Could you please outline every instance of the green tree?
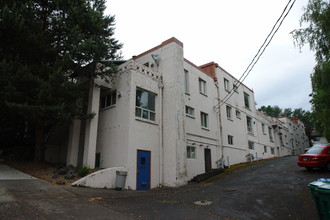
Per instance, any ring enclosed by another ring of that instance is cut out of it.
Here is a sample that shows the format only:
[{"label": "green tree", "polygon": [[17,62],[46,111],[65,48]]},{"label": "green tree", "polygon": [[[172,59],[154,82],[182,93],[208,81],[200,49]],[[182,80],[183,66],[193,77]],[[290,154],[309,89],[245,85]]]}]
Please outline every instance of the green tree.
[{"label": "green tree", "polygon": [[305,126],[305,130],[308,136],[312,130],[314,126],[311,112],[310,111],[306,111],[301,108],[298,108],[293,110],[290,108],[285,108],[284,110],[277,106],[278,105],[272,106],[268,105],[266,108],[266,106],[262,106],[257,110],[264,112],[268,115],[272,117],[283,117],[283,116],[291,118],[297,118],[301,120],[304,124]]},{"label": "green tree", "polygon": [[305,130],[307,135],[311,134],[310,133],[313,129],[312,116],[310,111],[306,111],[301,108],[298,108],[293,110],[292,115],[291,117],[300,119],[304,124],[305,126]]},{"label": "green tree", "polygon": [[272,117],[277,117],[281,116],[282,109],[278,106],[277,105],[273,106],[267,105],[269,106],[261,106],[259,109],[259,111],[265,112],[268,115]]},{"label": "green tree", "polygon": [[284,116],[288,117],[292,117],[292,113],[293,113],[291,108],[286,108],[282,111],[281,115]]},{"label": "green tree", "polygon": [[19,115],[35,125],[35,161],[40,161],[42,157],[42,149],[45,126],[57,122],[85,116],[81,108],[82,104],[76,100],[82,100],[90,81],[97,77],[104,77],[116,72],[116,66],[110,62],[109,68],[96,70],[97,64],[104,60],[115,60],[119,58],[119,51],[122,46],[113,36],[114,32],[114,16],[104,16],[105,6],[105,0],[77,0],[73,1],[61,0],[33,0],[28,1],[10,0],[0,2],[0,80],[1,92],[0,111],[1,117],[5,118],[8,112]]},{"label": "green tree", "polygon": [[295,43],[300,47],[301,47],[308,43],[311,49],[315,52],[316,66],[314,67],[314,71],[311,75],[312,87],[311,101],[313,113],[313,117],[315,121],[315,124],[327,139],[330,140],[330,67],[330,15],[330,4],[328,0],[310,0],[300,21],[301,24],[306,23],[309,25],[305,28],[297,29],[292,32]]}]

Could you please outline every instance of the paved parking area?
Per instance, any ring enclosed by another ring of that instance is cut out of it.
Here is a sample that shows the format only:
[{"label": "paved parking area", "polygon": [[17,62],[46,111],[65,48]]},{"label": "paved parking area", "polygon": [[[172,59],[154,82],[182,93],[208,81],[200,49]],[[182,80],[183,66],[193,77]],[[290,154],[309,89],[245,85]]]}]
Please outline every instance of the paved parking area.
[{"label": "paved parking area", "polygon": [[200,183],[191,183],[186,186],[175,188],[163,188],[143,192],[135,191],[128,191],[118,192],[110,190],[99,190],[83,188],[70,188],[69,190],[74,193],[82,196],[87,195],[97,198],[95,202],[136,219],[253,219],[293,219],[304,220],[319,219],[315,203],[307,186],[309,183],[322,177],[329,178],[330,174],[328,171],[320,170],[308,171],[296,165],[296,157],[284,157],[249,165],[230,172],[226,172],[223,174],[206,182]]},{"label": "paved parking area", "polygon": [[307,184],[319,178],[330,178],[330,172],[321,170],[308,171],[296,165],[296,157],[285,157],[252,164],[220,175],[206,182],[200,183],[190,183],[186,186],[175,188],[163,188],[146,191],[118,191],[106,189],[95,189],[75,187],[61,187],[51,186],[37,179],[32,178],[9,180],[3,179],[0,174],[0,219],[245,219],[318,219],[318,214]]},{"label": "paved parking area", "polygon": [[0,164],[0,220],[6,220],[21,219],[23,220],[52,219],[56,220],[61,219],[130,219],[128,217],[87,199],[86,197],[78,196],[63,188],[49,185],[37,179],[11,168],[4,164]]}]

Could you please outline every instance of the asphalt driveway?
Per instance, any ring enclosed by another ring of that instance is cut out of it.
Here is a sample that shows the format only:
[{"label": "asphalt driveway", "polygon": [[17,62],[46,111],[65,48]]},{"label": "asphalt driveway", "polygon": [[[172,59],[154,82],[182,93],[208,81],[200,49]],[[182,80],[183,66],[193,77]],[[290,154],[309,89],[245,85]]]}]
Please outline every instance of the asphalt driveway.
[{"label": "asphalt driveway", "polygon": [[4,164],[0,164],[0,220],[13,220],[18,219],[27,220],[52,219],[56,220],[61,219],[111,219],[128,219],[130,218],[89,200],[85,197],[78,196],[62,188],[50,185],[30,176],[11,168]]},{"label": "asphalt driveway", "polygon": [[311,182],[323,177],[330,178],[330,172],[321,170],[308,171],[296,165],[297,157],[284,157],[249,165],[230,172],[226,172],[204,183],[191,183],[186,186],[175,188],[164,188],[142,192],[136,191],[125,191],[121,192],[109,191],[106,194],[104,190],[95,190],[80,188],[70,188],[71,192],[81,195],[89,195],[97,198],[95,202],[121,213],[137,219],[248,219],[266,219],[283,220],[287,219],[310,220],[319,219],[315,203],[307,186]]},{"label": "asphalt driveway", "polygon": [[177,188],[163,188],[146,191],[119,191],[104,189],[95,189],[75,187],[59,187],[51,186],[39,180],[26,176],[22,178],[14,179],[2,178],[2,169],[0,164],[0,219],[127,219],[131,218],[136,219],[307,219],[318,219],[318,214],[307,184],[319,178],[330,178],[330,173],[322,170],[308,171],[296,165],[296,157],[284,157],[253,164],[222,174],[206,182],[200,183],[190,183],[185,186]]}]

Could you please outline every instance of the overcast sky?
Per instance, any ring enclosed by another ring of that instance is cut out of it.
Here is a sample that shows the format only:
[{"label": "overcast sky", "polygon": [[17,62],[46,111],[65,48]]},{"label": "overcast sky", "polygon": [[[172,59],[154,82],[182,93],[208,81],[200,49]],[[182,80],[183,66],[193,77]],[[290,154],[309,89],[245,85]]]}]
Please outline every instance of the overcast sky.
[{"label": "overcast sky", "polygon": [[[217,63],[236,78],[240,77],[250,63],[286,5],[289,0],[237,0],[233,1],[225,0],[168,0],[164,1],[146,0],[108,0],[106,14],[116,15],[116,28],[115,37],[124,44],[122,52],[125,59],[130,59],[133,55],[137,55],[157,45],[174,36],[184,44],[184,57],[199,66],[212,61]],[[315,63],[313,54],[306,45],[301,51],[294,46],[291,31],[300,27],[299,20],[303,12],[303,6],[307,5],[308,0],[297,0],[292,9],[263,55],[244,82],[249,87],[254,90],[257,107],[264,105],[277,105],[282,108],[302,108],[309,111],[311,107],[310,102],[311,84],[310,77]]]}]

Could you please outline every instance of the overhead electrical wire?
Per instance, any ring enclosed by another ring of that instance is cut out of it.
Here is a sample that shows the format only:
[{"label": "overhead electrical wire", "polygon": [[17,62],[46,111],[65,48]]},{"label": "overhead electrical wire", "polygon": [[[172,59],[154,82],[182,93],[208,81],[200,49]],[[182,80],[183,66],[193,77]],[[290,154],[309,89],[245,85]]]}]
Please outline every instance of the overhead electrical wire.
[{"label": "overhead electrical wire", "polygon": [[[239,79],[235,82],[233,87],[220,102],[220,106],[227,102],[231,97],[234,93],[233,94],[233,90],[236,90],[243,82],[249,74],[264,52],[272,40],[274,36],[281,26],[284,20],[287,16],[291,10],[296,1],[297,0],[289,0],[289,1],[282,12],[280,16],[277,20],[273,27],[256,54],[253,58],[252,60]],[[293,3],[290,5],[291,1]]]}]

